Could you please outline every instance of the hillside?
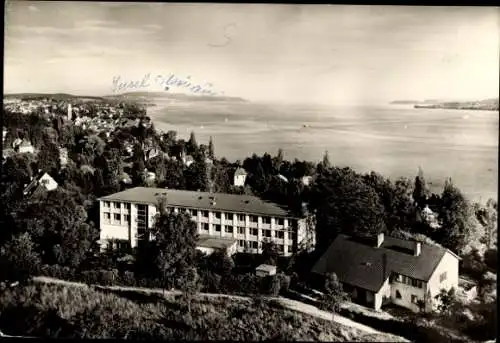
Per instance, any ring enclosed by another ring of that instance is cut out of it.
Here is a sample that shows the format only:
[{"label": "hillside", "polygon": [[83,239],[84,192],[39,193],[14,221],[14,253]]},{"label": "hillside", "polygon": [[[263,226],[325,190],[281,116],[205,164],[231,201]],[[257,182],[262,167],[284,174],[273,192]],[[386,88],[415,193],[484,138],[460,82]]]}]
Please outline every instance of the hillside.
[{"label": "hillside", "polygon": [[52,338],[108,338],[188,340],[278,340],[363,341],[367,342],[400,341],[405,340],[389,335],[367,334],[359,330],[284,309],[278,305],[255,299],[240,300],[216,297],[192,300],[190,315],[182,296],[168,295],[106,292],[86,288],[63,285],[48,285],[34,284],[3,291],[0,296],[0,331],[7,335]]},{"label": "hillside", "polygon": [[246,102],[247,100],[238,97],[218,96],[214,96],[192,95],[181,93],[157,92],[149,92],[146,91],[142,92],[128,92],[120,94],[114,95],[108,95],[104,97],[107,98],[119,99],[121,98],[132,99],[151,100],[157,98],[161,98],[177,100],[200,101],[217,101],[240,102]]},{"label": "hillside", "polygon": [[46,98],[50,98],[58,101],[73,100],[97,100],[104,101],[103,97],[93,96],[86,96],[74,95],[66,93],[17,93],[13,94],[5,94],[3,99],[21,99],[34,100]]}]

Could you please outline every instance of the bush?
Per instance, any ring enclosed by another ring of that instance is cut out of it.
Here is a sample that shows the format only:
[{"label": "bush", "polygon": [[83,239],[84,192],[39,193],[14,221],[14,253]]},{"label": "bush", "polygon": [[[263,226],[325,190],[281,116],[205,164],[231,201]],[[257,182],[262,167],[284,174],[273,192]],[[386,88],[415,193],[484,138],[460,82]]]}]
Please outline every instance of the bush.
[{"label": "bush", "polygon": [[108,286],[115,285],[118,278],[118,270],[114,269],[112,270],[100,270],[99,273],[99,283],[103,285]]},{"label": "bush", "polygon": [[291,282],[291,276],[284,274],[278,274],[280,279],[280,293],[285,293],[289,291]]},{"label": "bush", "polygon": [[265,302],[257,300],[252,306],[250,302],[227,299],[193,300],[191,315],[186,314],[178,300],[154,298],[147,301],[134,301],[129,298],[117,295],[112,292],[102,292],[89,289],[51,285],[33,285],[8,291],[0,295],[0,327],[5,329],[5,333],[13,335],[31,335],[46,338],[119,338],[166,340],[227,340],[250,341],[277,340],[311,340],[344,341],[359,337],[363,341],[363,334],[354,329],[347,333],[338,324],[285,310],[274,308]]},{"label": "bush", "polygon": [[124,271],[121,277],[121,280],[124,286],[135,287],[137,284],[134,273],[129,271]]},{"label": "bush", "polygon": [[[208,271],[206,271],[201,274],[202,290],[203,292],[214,293],[219,293],[223,287],[222,288],[221,281],[221,276],[212,272]],[[227,291],[225,288],[223,290]]]},{"label": "bush", "polygon": [[486,266],[481,255],[476,248],[469,253],[464,256],[461,262],[461,272],[468,274],[476,280],[480,280],[485,272],[486,270]]},{"label": "bush", "polygon": [[92,284],[97,284],[99,281],[99,272],[95,270],[88,270],[90,271],[85,271],[81,272],[82,277],[82,281],[89,285]]}]

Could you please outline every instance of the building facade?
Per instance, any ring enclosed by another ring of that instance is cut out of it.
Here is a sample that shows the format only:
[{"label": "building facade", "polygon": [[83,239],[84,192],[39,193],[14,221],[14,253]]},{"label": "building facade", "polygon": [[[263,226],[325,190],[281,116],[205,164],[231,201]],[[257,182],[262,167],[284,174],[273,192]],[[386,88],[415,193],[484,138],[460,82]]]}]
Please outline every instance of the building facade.
[{"label": "building facade", "polygon": [[166,207],[176,212],[188,212],[196,224],[199,235],[223,239],[232,239],[236,241],[236,248],[237,252],[262,253],[262,243],[267,240],[273,241],[284,256],[290,256],[296,251],[305,249],[312,250],[315,245],[315,236],[313,224],[309,217],[297,217],[275,204],[270,203],[253,196],[176,190],[169,190],[154,188],[137,187],[128,190],[107,196],[100,199],[100,242],[104,247],[108,241],[120,240],[129,244],[132,248],[137,246],[139,241],[149,238],[149,230],[154,224],[159,196],[164,196],[166,201]]},{"label": "building facade", "polygon": [[241,167],[237,169],[234,174],[234,178],[233,182],[234,186],[244,187],[246,179],[247,175],[246,171],[242,168]]}]

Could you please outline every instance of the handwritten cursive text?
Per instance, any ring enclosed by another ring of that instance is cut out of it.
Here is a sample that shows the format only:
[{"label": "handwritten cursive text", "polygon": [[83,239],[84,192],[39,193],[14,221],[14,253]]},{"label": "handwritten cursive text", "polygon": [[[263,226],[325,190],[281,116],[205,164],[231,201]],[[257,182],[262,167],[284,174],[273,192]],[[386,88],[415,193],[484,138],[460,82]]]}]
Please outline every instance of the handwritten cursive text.
[{"label": "handwritten cursive text", "polygon": [[198,84],[191,81],[191,75],[184,78],[178,76],[172,73],[165,76],[158,74],[152,78],[152,73],[148,73],[138,80],[126,80],[119,76],[113,77],[112,84],[112,91],[115,93],[119,93],[131,90],[144,89],[150,88],[153,86],[160,86],[163,90],[168,91],[172,88],[182,88],[187,90],[192,93],[203,95],[217,95],[217,93],[210,89],[213,85],[210,83]]}]

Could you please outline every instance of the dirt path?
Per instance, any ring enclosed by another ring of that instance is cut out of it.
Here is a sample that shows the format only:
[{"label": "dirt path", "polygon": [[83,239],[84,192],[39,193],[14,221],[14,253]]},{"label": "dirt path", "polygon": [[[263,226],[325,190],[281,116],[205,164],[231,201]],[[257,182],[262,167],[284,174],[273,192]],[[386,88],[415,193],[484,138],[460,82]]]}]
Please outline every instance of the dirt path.
[{"label": "dirt path", "polygon": [[[314,306],[303,303],[299,301],[281,297],[263,297],[267,300],[276,300],[287,309],[303,313],[319,318],[335,322],[342,325],[360,330],[368,334],[386,335],[389,338],[393,338],[396,342],[408,341],[402,337],[378,331],[372,328],[337,314],[334,315],[330,312],[321,310]],[[177,290],[173,291],[165,291],[161,289],[135,287],[115,286],[103,286],[93,285],[92,287],[103,289],[125,291],[133,291],[151,294],[179,295],[183,293]],[[79,287],[89,287],[87,284],[62,280],[49,277],[40,276],[32,278],[36,282],[58,284]],[[204,297],[228,298],[237,300],[250,301],[251,297],[224,294],[200,293],[197,295]]]}]

